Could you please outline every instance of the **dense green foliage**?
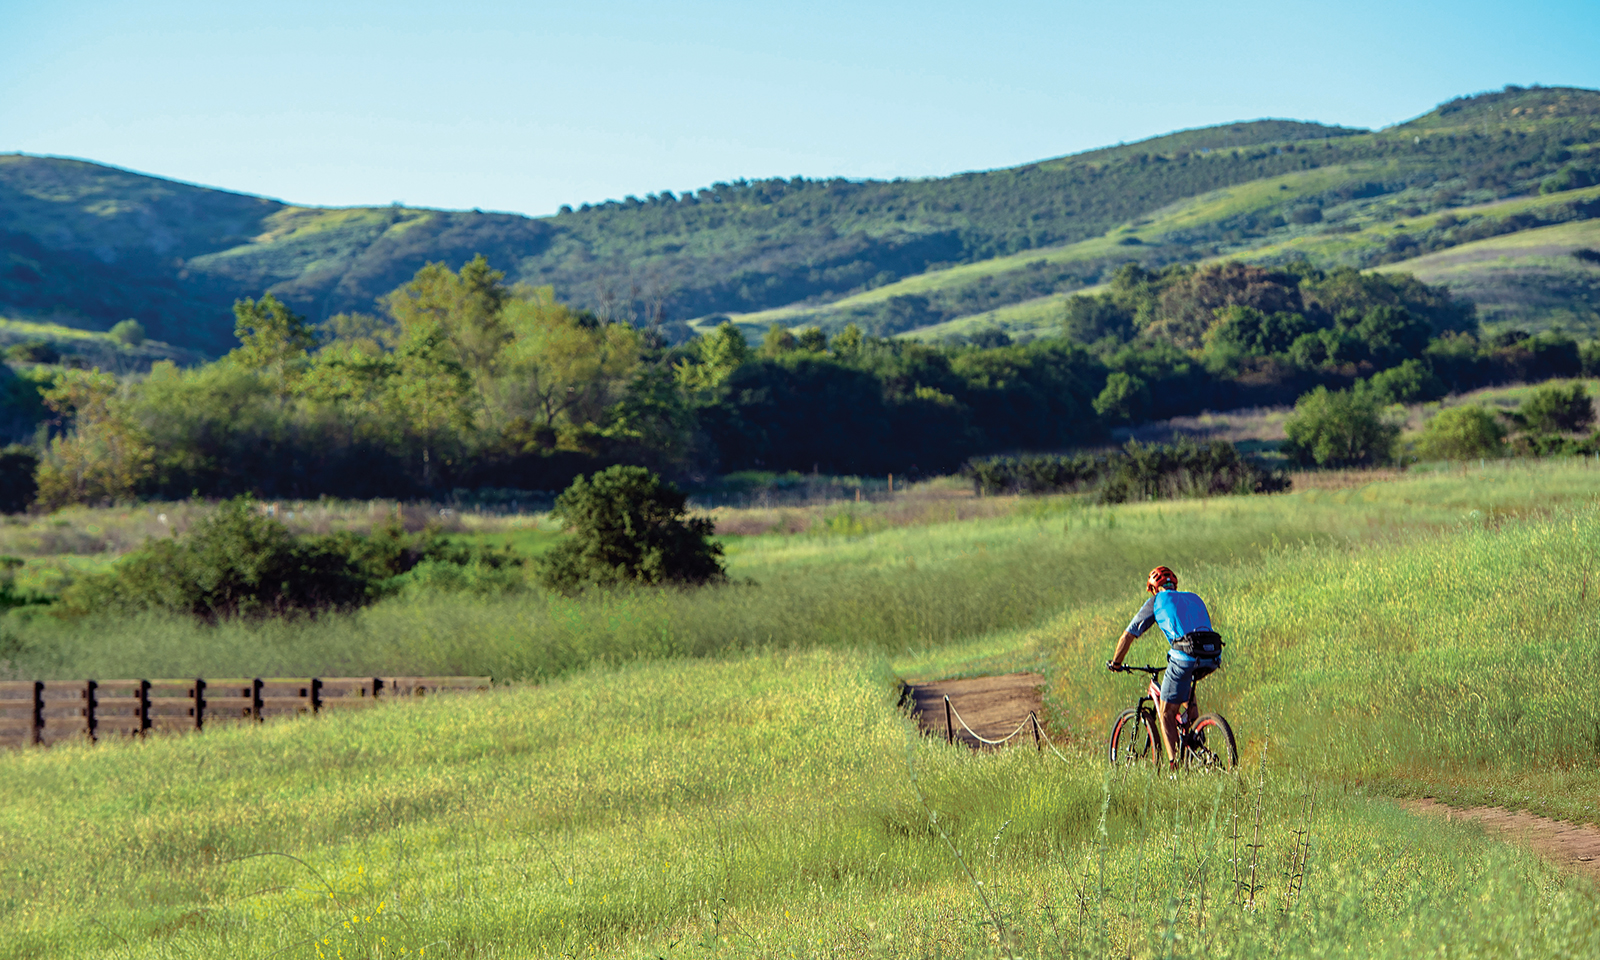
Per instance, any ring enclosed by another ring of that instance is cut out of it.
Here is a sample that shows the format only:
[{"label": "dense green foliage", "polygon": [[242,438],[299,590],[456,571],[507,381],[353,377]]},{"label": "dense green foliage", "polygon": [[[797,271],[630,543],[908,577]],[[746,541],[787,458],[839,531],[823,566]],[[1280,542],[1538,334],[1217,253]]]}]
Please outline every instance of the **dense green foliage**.
[{"label": "dense green foliage", "polygon": [[1203,446],[1185,438],[1172,445],[1129,443],[1123,450],[1107,454],[1081,454],[1073,456],[1030,455],[971,459],[963,469],[979,494],[1023,493],[1034,494],[1093,491],[1100,502],[1108,503],[1185,497],[1278,492],[1288,488],[1289,482],[1241,456],[1233,445],[1219,440]]},{"label": "dense green foliage", "polygon": [[[557,490],[581,474],[628,462],[686,480],[743,470],[915,476],[952,472],[974,455],[1098,446],[1114,426],[1216,409],[1290,402],[1310,390],[1355,387],[1367,406],[1422,402],[1485,384],[1575,375],[1600,359],[1566,336],[1510,332],[1480,341],[1470,333],[1472,308],[1406,275],[1321,271],[1304,264],[1273,270],[1231,262],[1205,268],[1119,269],[1105,294],[1071,300],[1066,324],[1074,333],[1101,332],[1087,347],[1068,337],[992,346],[927,344],[867,336],[851,325],[834,334],[774,327],[756,349],[729,323],[677,347],[627,323],[610,323],[555,301],[550,290],[512,287],[480,256],[453,271],[432,263],[384,299],[384,316],[345,315],[316,328],[271,294],[235,305],[237,348],[218,361],[186,370],[159,362],[144,379],[38,365],[17,382],[38,394],[54,419],[40,453],[37,500],[47,507],[155,496],[444,497],[460,489]],[[1365,440],[1337,455],[1325,437],[1296,447],[1315,463],[1368,462],[1388,455]],[[1257,485],[1230,465],[1172,467],[1228,478],[1199,485],[1211,490]],[[1156,488],[1139,479],[1128,490]]]},{"label": "dense green foliage", "polygon": [[1444,410],[1428,421],[1417,445],[1418,456],[1430,460],[1459,460],[1500,456],[1506,430],[1495,416],[1477,405],[1465,405]]},{"label": "dense green foliage", "polygon": [[161,611],[212,622],[232,618],[348,610],[368,603],[396,588],[396,579],[425,563],[514,567],[523,561],[511,555],[459,546],[434,533],[407,534],[396,522],[378,528],[370,535],[347,533],[298,537],[246,497],[225,502],[181,537],[155,540],[119,561],[110,572],[92,576],[70,586],[62,597],[61,613],[69,617]]},{"label": "dense green foliage", "polygon": [[1293,413],[1285,423],[1286,441],[1284,451],[1297,463],[1326,467],[1367,466],[1389,462],[1400,431],[1399,426],[1385,420],[1379,402],[1369,393],[1358,390],[1330,391],[1323,386],[1299,399]]},{"label": "dense green foliage", "polygon": [[698,585],[725,580],[721,545],[710,540],[714,524],[708,517],[686,517],[687,498],[681,491],[644,468],[618,465],[576,480],[558,497],[551,515],[560,521],[569,535],[539,558],[539,578],[547,588],[570,595],[592,586],[604,588],[630,584],[663,585]]}]

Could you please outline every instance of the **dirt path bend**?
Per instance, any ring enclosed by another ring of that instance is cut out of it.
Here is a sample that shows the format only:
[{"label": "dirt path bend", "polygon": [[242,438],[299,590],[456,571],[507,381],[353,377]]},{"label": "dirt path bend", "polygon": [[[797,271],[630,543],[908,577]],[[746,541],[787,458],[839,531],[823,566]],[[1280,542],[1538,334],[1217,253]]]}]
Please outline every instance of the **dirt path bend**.
[{"label": "dirt path bend", "polygon": [[1441,817],[1449,821],[1475,822],[1490,833],[1523,843],[1563,868],[1600,882],[1600,827],[1554,820],[1523,811],[1514,811],[1499,807],[1479,807],[1457,808],[1426,798],[1404,802],[1401,806],[1415,813]]},{"label": "dirt path bend", "polygon": [[[1011,734],[1032,713],[1042,713],[1041,689],[1047,680],[1038,673],[1018,673],[1008,675],[907,684],[904,700],[917,718],[920,726],[929,735],[946,737],[946,720],[943,700],[947,695],[960,720],[954,720],[956,741],[974,749],[988,748],[962,726],[961,719],[982,737],[995,741]],[[1032,730],[1024,729],[1020,737],[1012,742],[1033,746]]]}]

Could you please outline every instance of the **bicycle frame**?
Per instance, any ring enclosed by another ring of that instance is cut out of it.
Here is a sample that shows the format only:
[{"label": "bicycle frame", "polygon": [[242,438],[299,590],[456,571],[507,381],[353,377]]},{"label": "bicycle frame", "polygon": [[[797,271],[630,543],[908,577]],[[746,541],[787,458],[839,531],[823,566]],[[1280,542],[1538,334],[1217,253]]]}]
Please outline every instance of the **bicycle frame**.
[{"label": "bicycle frame", "polygon": [[[1191,717],[1190,704],[1182,705],[1177,717],[1178,740],[1173,746],[1183,761],[1189,762],[1198,756],[1205,765],[1225,764],[1231,770],[1237,763],[1237,747],[1231,728],[1225,718],[1218,714]],[[1125,711],[1114,726],[1112,734],[1112,761],[1118,761],[1119,732],[1126,720],[1137,717],[1140,723],[1160,724],[1162,711],[1156,708],[1164,703],[1160,695],[1160,682],[1167,667],[1139,666],[1121,666],[1120,671],[1146,673],[1150,677],[1145,692],[1134,708]],[[1220,753],[1207,744],[1208,733],[1213,736]],[[1159,751],[1152,759],[1159,759]]]},{"label": "bicycle frame", "polygon": [[[1135,707],[1142,709],[1146,703],[1151,704],[1157,717],[1161,715],[1160,707],[1165,703],[1160,696],[1160,683],[1166,667],[1144,667],[1124,666],[1123,670],[1149,673],[1151,678],[1147,686],[1146,695],[1140,698]],[[1186,731],[1189,718],[1187,714],[1188,704],[1184,704],[1178,715],[1177,721],[1180,732]]]}]

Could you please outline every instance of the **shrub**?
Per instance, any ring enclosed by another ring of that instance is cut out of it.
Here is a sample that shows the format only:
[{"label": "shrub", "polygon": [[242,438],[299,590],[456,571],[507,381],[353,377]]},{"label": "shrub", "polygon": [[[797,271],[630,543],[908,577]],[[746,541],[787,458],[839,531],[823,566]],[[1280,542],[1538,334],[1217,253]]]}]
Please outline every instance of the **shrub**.
[{"label": "shrub", "polygon": [[1153,402],[1152,394],[1146,381],[1139,377],[1122,372],[1113,372],[1108,375],[1105,387],[1093,402],[1095,413],[1118,422],[1136,422],[1147,418]]},{"label": "shrub", "polygon": [[1186,438],[1171,445],[1143,445],[1131,440],[1120,455],[1112,458],[1100,494],[1102,502],[1115,503],[1138,499],[1152,499],[1277,492],[1290,486],[1287,478],[1266,472],[1240,455],[1232,444],[1220,440],[1203,446]]},{"label": "shrub", "polygon": [[990,457],[970,459],[963,471],[979,494],[1015,493],[1040,494],[1097,490],[1102,502],[1123,502],[1134,499],[1176,498],[1235,493],[1265,493],[1285,490],[1290,482],[1284,477],[1270,473],[1241,455],[1233,445],[1219,440],[1204,446],[1184,438],[1173,445],[1140,444],[1132,440],[1123,450],[1105,455]]},{"label": "shrub", "polygon": [[685,517],[687,498],[678,489],[644,467],[618,465],[576,480],[557,498],[553,515],[562,521],[570,535],[539,559],[539,576],[545,587],[571,595],[591,586],[613,586],[623,584],[702,584],[725,580],[721,545],[709,540],[714,523],[707,517]]},{"label": "shrub", "polygon": [[1584,429],[1594,421],[1593,401],[1588,397],[1585,385],[1579,381],[1565,385],[1549,384],[1542,387],[1520,405],[1516,413],[1517,421],[1531,431],[1541,433],[1577,432]]},{"label": "shrub", "polygon": [[1408,359],[1399,365],[1372,375],[1362,386],[1380,404],[1425,402],[1439,399],[1447,393],[1445,386],[1426,364],[1416,359]]},{"label": "shrub", "polygon": [[1424,459],[1466,459],[1498,456],[1502,452],[1505,429],[1496,417],[1476,404],[1445,409],[1429,420],[1417,445],[1417,453]]},{"label": "shrub", "polygon": [[129,347],[137,347],[143,344],[146,338],[146,331],[144,327],[139,321],[130,318],[115,324],[109,331],[111,337],[123,345]]},{"label": "shrub", "polygon": [[347,532],[298,538],[276,519],[263,515],[254,501],[241,497],[222,503],[216,512],[198,522],[184,537],[152,541],[120,560],[111,572],[82,580],[62,593],[63,613],[72,617],[94,613],[160,610],[192,616],[204,621],[348,609],[363,605],[401,586],[402,576],[425,562],[498,568],[518,565],[520,561],[509,554],[455,546],[433,531],[407,535],[396,521],[368,536]]},{"label": "shrub", "polygon": [[1282,448],[1293,460],[1304,466],[1314,465],[1323,467],[1362,466],[1389,460],[1400,429],[1382,418],[1377,400],[1367,391],[1330,391],[1323,386],[1300,398],[1284,426],[1289,439]]}]

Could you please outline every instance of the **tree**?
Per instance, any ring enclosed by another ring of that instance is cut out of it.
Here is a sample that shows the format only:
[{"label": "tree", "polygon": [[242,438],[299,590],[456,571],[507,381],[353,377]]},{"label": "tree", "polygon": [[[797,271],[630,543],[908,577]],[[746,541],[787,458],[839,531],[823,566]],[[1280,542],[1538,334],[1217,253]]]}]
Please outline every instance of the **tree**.
[{"label": "tree", "polygon": [[308,352],[318,343],[315,331],[302,316],[296,314],[269,292],[258,301],[247,299],[237,301],[233,308],[236,320],[235,334],[241,345],[228,355],[243,368],[260,371],[285,391],[295,381],[308,363]]},{"label": "tree", "polygon": [[434,483],[434,460],[442,445],[454,446],[462,440],[462,434],[471,424],[472,378],[457,358],[452,345],[437,324],[420,320],[409,325],[405,337],[395,355],[395,373],[388,381],[390,402],[401,414],[411,431],[421,440],[422,482],[425,487]]},{"label": "tree", "polygon": [[119,322],[113,326],[109,332],[112,337],[124,346],[129,347],[137,347],[144,343],[146,336],[145,328],[139,321],[130,318]]},{"label": "tree", "polygon": [[742,332],[730,322],[725,321],[710,333],[699,338],[695,343],[699,363],[692,363],[687,359],[679,361],[675,368],[675,373],[680,384],[689,389],[707,389],[722,385],[743,364],[751,359],[751,350]]},{"label": "tree", "polygon": [[1408,359],[1399,365],[1377,373],[1365,381],[1358,382],[1357,388],[1368,391],[1376,402],[1381,404],[1426,402],[1438,399],[1448,392],[1443,384],[1426,364],[1417,359]]},{"label": "tree", "polygon": [[52,439],[38,470],[38,500],[43,506],[53,510],[71,503],[131,500],[139,484],[152,474],[154,451],[142,429],[129,414],[117,377],[95,370],[88,371],[69,369],[59,372],[51,385],[41,391],[46,406],[58,415],[58,422],[72,421],[70,432]]},{"label": "tree", "polygon": [[1575,382],[1565,385],[1549,384],[1542,387],[1520,405],[1516,413],[1517,421],[1531,431],[1537,433],[1557,433],[1581,431],[1594,421],[1595,413],[1593,404],[1582,382]]},{"label": "tree", "polygon": [[555,301],[553,289],[545,286],[507,302],[503,319],[509,336],[498,365],[501,369],[492,404],[494,413],[509,422],[521,419],[540,429],[573,438],[582,432],[601,429],[614,405],[624,398],[640,366],[642,339],[638,331],[626,323],[601,323],[588,314],[578,313]]},{"label": "tree", "polygon": [[1284,449],[1292,459],[1304,466],[1315,465],[1323,467],[1364,466],[1389,460],[1400,427],[1383,420],[1377,401],[1366,393],[1351,390],[1331,392],[1324,386],[1300,398],[1284,426],[1288,439]]},{"label": "tree", "polygon": [[792,352],[798,348],[798,342],[793,333],[777,324],[772,324],[765,333],[759,355],[765,358],[775,358],[787,353]]},{"label": "tree", "polygon": [[799,350],[817,353],[826,352],[828,344],[825,332],[818,327],[810,327],[802,330],[796,335],[796,346]]},{"label": "tree", "polygon": [[1254,307],[1235,304],[1219,310],[1204,338],[1208,346],[1217,345],[1235,348],[1250,357],[1286,353],[1299,336],[1313,332],[1314,325],[1300,313],[1282,311],[1272,314],[1268,314]]},{"label": "tree", "polygon": [[427,263],[408,284],[387,295],[386,302],[390,314],[399,326],[402,339],[415,336],[414,330],[426,331],[426,335],[440,337],[449,342],[457,360],[469,371],[478,375],[489,372],[501,349],[513,336],[502,314],[511,294],[503,283],[505,273],[491,269],[485,257],[480,254],[453,273],[442,263]]},{"label": "tree", "polygon": [[1074,295],[1067,300],[1062,321],[1062,333],[1073,341],[1087,345],[1106,340],[1119,344],[1131,340],[1136,332],[1133,312],[1115,303],[1110,296],[1096,296]]},{"label": "tree", "polygon": [[1147,418],[1152,404],[1152,396],[1148,384],[1141,378],[1122,372],[1113,372],[1108,375],[1105,387],[1093,403],[1095,413],[1121,423],[1137,422]]},{"label": "tree", "polygon": [[568,536],[539,561],[539,579],[549,589],[570,594],[591,587],[609,587],[626,584],[702,584],[725,580],[721,545],[710,540],[714,524],[708,517],[686,517],[687,496],[645,468],[619,465],[576,480],[557,498],[553,515],[563,523]]},{"label": "tree", "polygon": [[1420,457],[1430,460],[1449,459],[1459,460],[1498,456],[1502,451],[1506,430],[1494,415],[1478,405],[1464,405],[1443,410],[1427,422],[1417,445],[1417,452]]},{"label": "tree", "polygon": [[837,356],[843,358],[852,357],[858,353],[863,345],[864,339],[862,332],[856,324],[852,323],[846,325],[833,339],[830,345],[832,352]]}]

